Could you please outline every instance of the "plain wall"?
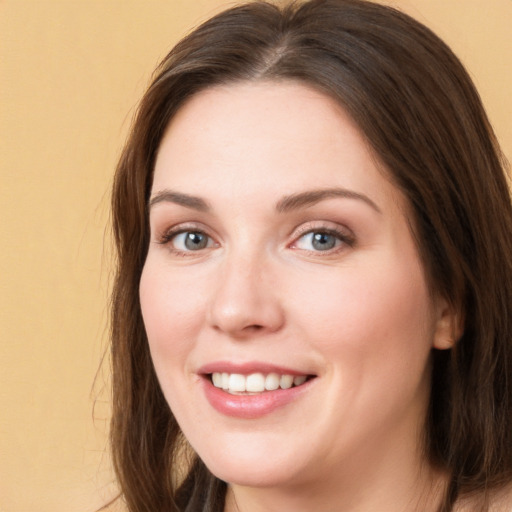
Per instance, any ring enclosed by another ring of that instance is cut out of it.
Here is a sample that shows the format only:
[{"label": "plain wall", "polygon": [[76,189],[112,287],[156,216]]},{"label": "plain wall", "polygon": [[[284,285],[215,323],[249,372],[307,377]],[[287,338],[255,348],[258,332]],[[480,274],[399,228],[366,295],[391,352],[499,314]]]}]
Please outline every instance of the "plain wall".
[{"label": "plain wall", "polygon": [[[137,102],[156,64],[179,38],[200,21],[233,2],[214,0],[33,0],[0,0],[0,244],[0,512],[93,512],[113,494],[112,478],[106,446],[109,409],[108,360],[94,380],[107,342],[108,291],[111,268],[108,229],[108,203],[113,170]],[[512,159],[512,103],[510,96],[512,77],[512,0],[389,0],[435,30],[459,55],[475,80],[506,155]]]}]

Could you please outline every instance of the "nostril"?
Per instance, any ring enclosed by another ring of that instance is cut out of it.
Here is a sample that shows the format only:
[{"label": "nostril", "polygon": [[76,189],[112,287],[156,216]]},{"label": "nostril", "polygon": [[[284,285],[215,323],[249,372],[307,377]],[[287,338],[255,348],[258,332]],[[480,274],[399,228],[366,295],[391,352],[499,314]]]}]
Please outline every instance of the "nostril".
[{"label": "nostril", "polygon": [[[256,324],[252,324],[254,325],[249,325],[241,328],[240,330],[239,328],[239,332],[243,333],[243,332],[247,333],[252,332],[258,332],[264,329],[264,326]],[[214,325],[213,328],[217,330],[227,330],[227,329],[223,327],[218,325]],[[235,330],[234,328],[233,331]]]}]

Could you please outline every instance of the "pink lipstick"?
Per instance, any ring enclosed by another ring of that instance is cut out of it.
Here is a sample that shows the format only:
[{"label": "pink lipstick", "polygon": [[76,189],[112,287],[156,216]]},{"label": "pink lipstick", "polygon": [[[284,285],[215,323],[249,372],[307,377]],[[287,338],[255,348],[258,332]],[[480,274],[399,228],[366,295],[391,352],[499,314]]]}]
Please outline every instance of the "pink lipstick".
[{"label": "pink lipstick", "polygon": [[264,363],[254,363],[236,364],[224,362],[218,362],[203,366],[199,371],[202,378],[205,395],[210,404],[220,413],[229,416],[247,419],[253,419],[269,414],[275,410],[288,404],[300,397],[309,387],[316,376],[308,373]]}]

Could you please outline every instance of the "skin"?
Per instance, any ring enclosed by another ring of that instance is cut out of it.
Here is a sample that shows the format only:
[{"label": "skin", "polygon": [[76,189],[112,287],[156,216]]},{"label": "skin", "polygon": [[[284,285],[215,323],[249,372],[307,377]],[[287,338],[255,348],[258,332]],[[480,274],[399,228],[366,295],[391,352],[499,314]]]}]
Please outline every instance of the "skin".
[{"label": "skin", "polygon": [[[421,438],[429,396],[431,349],[450,347],[455,319],[444,299],[431,296],[410,228],[407,202],[380,167],[354,123],[333,100],[304,85],[291,82],[255,82],[213,88],[196,95],[183,106],[171,122],[162,141],[156,162],[150,213],[151,241],[140,284],[140,299],[152,357],[163,392],[186,437],[211,471],[230,484],[225,511],[387,511],[434,510],[445,479],[424,461]],[[288,404],[256,419],[228,417],[214,409],[205,397],[201,366],[215,361],[272,363],[315,376],[305,391]],[[278,210],[275,206],[292,194],[337,188],[346,192]],[[208,243],[203,249],[189,250],[180,231],[202,232]],[[326,251],[312,245],[310,233],[326,233],[334,246]]]}]

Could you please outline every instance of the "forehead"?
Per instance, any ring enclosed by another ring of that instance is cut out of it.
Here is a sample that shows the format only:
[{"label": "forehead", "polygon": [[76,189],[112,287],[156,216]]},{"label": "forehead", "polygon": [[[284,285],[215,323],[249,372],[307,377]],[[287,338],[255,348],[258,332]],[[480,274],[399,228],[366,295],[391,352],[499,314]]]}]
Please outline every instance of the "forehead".
[{"label": "forehead", "polygon": [[[320,144],[324,146],[338,142],[341,134],[349,135],[347,127],[359,144],[362,140],[354,123],[337,102],[329,97],[302,83],[291,81],[263,81],[259,82],[244,82],[208,88],[192,96],[178,111],[169,124],[161,144],[167,143],[172,139],[205,145],[221,148],[225,151],[241,147],[248,137],[252,138],[255,144],[264,137],[267,146],[272,141],[272,149],[288,147],[297,150],[302,146],[306,151],[311,146]],[[346,143],[357,142],[346,139]],[[303,130],[306,123],[308,130]]]},{"label": "forehead", "polygon": [[255,199],[261,191],[266,197],[309,188],[327,188],[338,186],[378,196],[384,192],[399,196],[398,192],[389,180],[354,122],[335,100],[304,84],[291,82],[245,82],[215,87],[202,91],[188,100],[171,121],[162,140],[157,157],[153,186],[153,192],[168,187],[184,192],[200,195],[210,192],[220,194],[226,199],[243,196]]}]

